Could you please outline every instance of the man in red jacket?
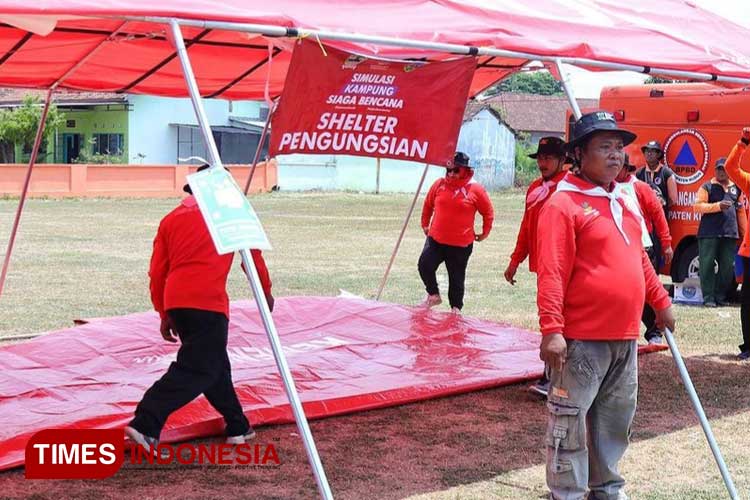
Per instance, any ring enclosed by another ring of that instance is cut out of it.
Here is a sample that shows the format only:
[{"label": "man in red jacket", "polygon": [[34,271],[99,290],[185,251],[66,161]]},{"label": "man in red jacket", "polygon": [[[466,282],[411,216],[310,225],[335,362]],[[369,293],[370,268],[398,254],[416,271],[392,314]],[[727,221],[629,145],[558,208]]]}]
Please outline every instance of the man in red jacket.
[{"label": "man in red jacket", "polygon": [[[651,262],[658,276],[659,248],[665,262],[669,263],[674,255],[671,245],[672,240],[667,220],[660,200],[650,186],[644,182],[637,179],[633,173],[638,168],[629,163],[629,156],[625,154],[624,166],[616,179],[623,189],[632,194],[637,199],[645,225],[646,233],[644,237],[644,245]],[[651,344],[663,344],[662,333],[656,326],[655,314],[652,308],[646,302],[642,316],[642,321],[646,327],[645,336],[647,342]]]},{"label": "man in red jacket", "polygon": [[548,398],[549,420],[546,438],[547,452],[547,483],[553,499],[624,498],[624,478],[619,474],[618,464],[628,445],[628,437],[636,406],[637,386],[637,347],[643,303],[647,302],[655,308],[658,327],[674,328],[671,303],[642,246],[642,221],[635,201],[619,189],[614,181],[623,166],[624,156],[623,147],[636,139],[633,133],[619,129],[613,116],[609,112],[599,111],[584,115],[575,123],[568,150],[580,166],[578,174],[567,174],[540,213],[545,230],[538,233],[538,306],[542,338],[539,355],[551,368],[551,387]]},{"label": "man in red jacket", "polygon": [[[436,271],[441,263],[445,262],[449,280],[448,296],[452,312],[458,314],[463,306],[465,274],[469,258],[473,249],[473,243],[483,241],[490,233],[494,217],[492,204],[484,188],[473,179],[473,171],[469,163],[469,158],[465,153],[456,152],[452,167],[446,170],[446,177],[437,180],[431,187],[425,199],[421,219],[421,225],[427,238],[418,262],[419,273],[428,294],[422,305],[429,307],[442,303],[436,278]],[[481,234],[475,234],[474,221],[477,211],[483,216],[483,228]]]},{"label": "man in red jacket", "polygon": [[[529,271],[536,272],[537,266],[537,226],[539,213],[544,204],[555,191],[558,183],[565,175],[564,163],[567,157],[564,140],[554,136],[540,138],[538,145],[537,152],[527,156],[536,160],[541,176],[533,181],[527,190],[525,201],[525,209],[518,235],[516,245],[504,274],[505,280],[513,286],[516,282],[515,277],[518,267],[528,256],[529,260]],[[546,397],[548,392],[549,382],[547,374],[547,366],[541,379],[530,387],[531,391]]]},{"label": "man in red jacket", "polygon": [[[167,372],[148,389],[135,411],[135,417],[124,430],[129,438],[148,449],[157,445],[162,428],[169,415],[202,394],[225,419],[228,444],[241,444],[255,434],[243,412],[232,383],[230,363],[227,352],[229,301],[226,291],[226,281],[235,254],[218,254],[190,187],[186,184],[183,189],[189,194],[175,209],[162,219],[154,243],[149,272],[151,300],[161,319],[160,333],[167,342],[182,342],[175,362],[171,363]],[[253,249],[251,253],[270,308],[273,309],[274,300],[271,291],[271,280],[261,252]],[[205,164],[198,171],[208,168]]]}]

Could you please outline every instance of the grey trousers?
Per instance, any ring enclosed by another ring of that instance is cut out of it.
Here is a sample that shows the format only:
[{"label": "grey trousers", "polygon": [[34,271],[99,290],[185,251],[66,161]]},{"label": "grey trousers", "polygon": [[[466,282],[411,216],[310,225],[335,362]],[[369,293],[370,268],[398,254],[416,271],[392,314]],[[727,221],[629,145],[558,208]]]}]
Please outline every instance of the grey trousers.
[{"label": "grey trousers", "polygon": [[629,436],[637,401],[637,341],[586,341],[568,340],[568,358],[562,371],[552,370],[551,385],[548,397],[549,421],[546,435],[547,457],[547,483],[553,500],[578,500],[586,498],[590,500],[625,500],[624,479],[619,473],[618,464],[629,444]]}]

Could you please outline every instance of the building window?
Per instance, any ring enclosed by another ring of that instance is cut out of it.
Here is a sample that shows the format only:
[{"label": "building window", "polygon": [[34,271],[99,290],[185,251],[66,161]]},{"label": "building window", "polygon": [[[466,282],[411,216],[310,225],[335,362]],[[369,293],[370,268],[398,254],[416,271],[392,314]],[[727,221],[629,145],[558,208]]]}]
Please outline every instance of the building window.
[{"label": "building window", "polygon": [[67,121],[66,119],[66,127],[69,128],[75,128],[76,126],[76,120],[72,119],[68,119]]},{"label": "building window", "polygon": [[124,151],[124,134],[93,134],[93,154],[108,155],[121,155]]}]

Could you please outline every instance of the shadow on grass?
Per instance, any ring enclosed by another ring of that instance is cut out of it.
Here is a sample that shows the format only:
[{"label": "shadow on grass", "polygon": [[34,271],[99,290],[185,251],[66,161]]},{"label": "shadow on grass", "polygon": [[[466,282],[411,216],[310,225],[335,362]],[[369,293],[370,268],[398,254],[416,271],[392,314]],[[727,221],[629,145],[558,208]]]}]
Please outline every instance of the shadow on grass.
[{"label": "shadow on grass", "polygon": [[[504,472],[544,463],[543,439],[546,417],[543,401],[527,391],[525,384],[505,387],[392,408],[372,411],[313,422],[311,426],[335,497],[339,499],[391,499],[486,480]],[[0,474],[0,497],[71,498],[229,498],[300,499],[318,497],[314,480],[295,426],[285,425],[259,429],[257,443],[274,443],[282,463],[280,467],[248,469],[123,469],[112,478],[100,481],[25,481],[19,470]],[[634,427],[634,441],[643,440],[697,425],[697,420],[670,355],[651,354],[640,357],[640,377],[639,406]],[[720,418],[750,409],[750,393],[746,390],[750,364],[724,361],[720,355],[688,358],[686,362],[709,419]]]}]

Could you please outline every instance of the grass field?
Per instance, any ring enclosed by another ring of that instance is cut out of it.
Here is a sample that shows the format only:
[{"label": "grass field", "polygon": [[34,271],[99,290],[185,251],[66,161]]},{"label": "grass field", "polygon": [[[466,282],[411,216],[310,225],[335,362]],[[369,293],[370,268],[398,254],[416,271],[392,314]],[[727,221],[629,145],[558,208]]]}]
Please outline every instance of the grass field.
[{"label": "grass field", "polygon": [[[393,409],[320,421],[312,425],[337,498],[399,498],[417,494],[421,498],[538,498],[545,493],[541,436],[545,408],[525,392],[525,386],[511,387]],[[101,200],[29,200],[26,208],[5,291],[0,300],[0,338],[72,326],[73,318],[119,315],[149,309],[147,274],[151,243],[159,220],[178,200]],[[272,274],[275,295],[337,295],[341,288],[366,297],[375,294],[410,201],[411,196],[334,193],[285,194],[275,193],[251,198],[275,249],[265,255]],[[711,499],[725,496],[719,475],[667,354],[654,354],[641,359],[641,399],[631,447],[623,467],[633,498],[662,499]],[[678,339],[743,498],[747,498],[750,485],[750,396],[747,389],[750,366],[734,360],[740,332],[738,308],[706,309],[677,306]],[[517,286],[511,288],[502,278],[521,217],[522,196],[518,191],[492,195],[497,217],[491,238],[475,246],[468,270],[465,314],[536,329],[535,280],[525,269],[519,270]],[[440,426],[443,418],[450,419],[452,426],[435,433],[449,440],[457,429],[464,439],[451,450],[439,450],[441,443],[412,443],[412,450],[443,463],[393,463],[393,471],[366,474],[375,457],[340,455],[353,446],[365,446],[359,453],[367,455],[373,443],[346,442],[342,429],[366,433],[369,424],[386,436],[425,432],[425,422]],[[420,301],[424,295],[415,267],[424,239],[418,224],[418,209],[403,242],[383,298],[388,301],[410,304]],[[18,200],[0,200],[0,251],[4,251]],[[21,495],[23,478],[18,472],[0,474],[0,494]],[[248,298],[250,291],[237,265],[230,276],[229,287],[231,299]],[[290,439],[289,463],[299,468],[298,474],[308,474],[301,446]],[[215,497],[214,485],[197,481],[192,498]],[[65,488],[35,486],[33,492],[43,497],[64,495]],[[314,496],[314,485],[304,481],[295,497]],[[271,435],[288,436],[292,428],[283,426],[268,431]],[[262,481],[251,497],[259,498],[270,483]],[[518,435],[504,434],[504,428],[518,426]],[[81,495],[100,498],[78,484]],[[141,491],[144,498],[158,493]],[[353,467],[359,474],[343,474]]]}]

